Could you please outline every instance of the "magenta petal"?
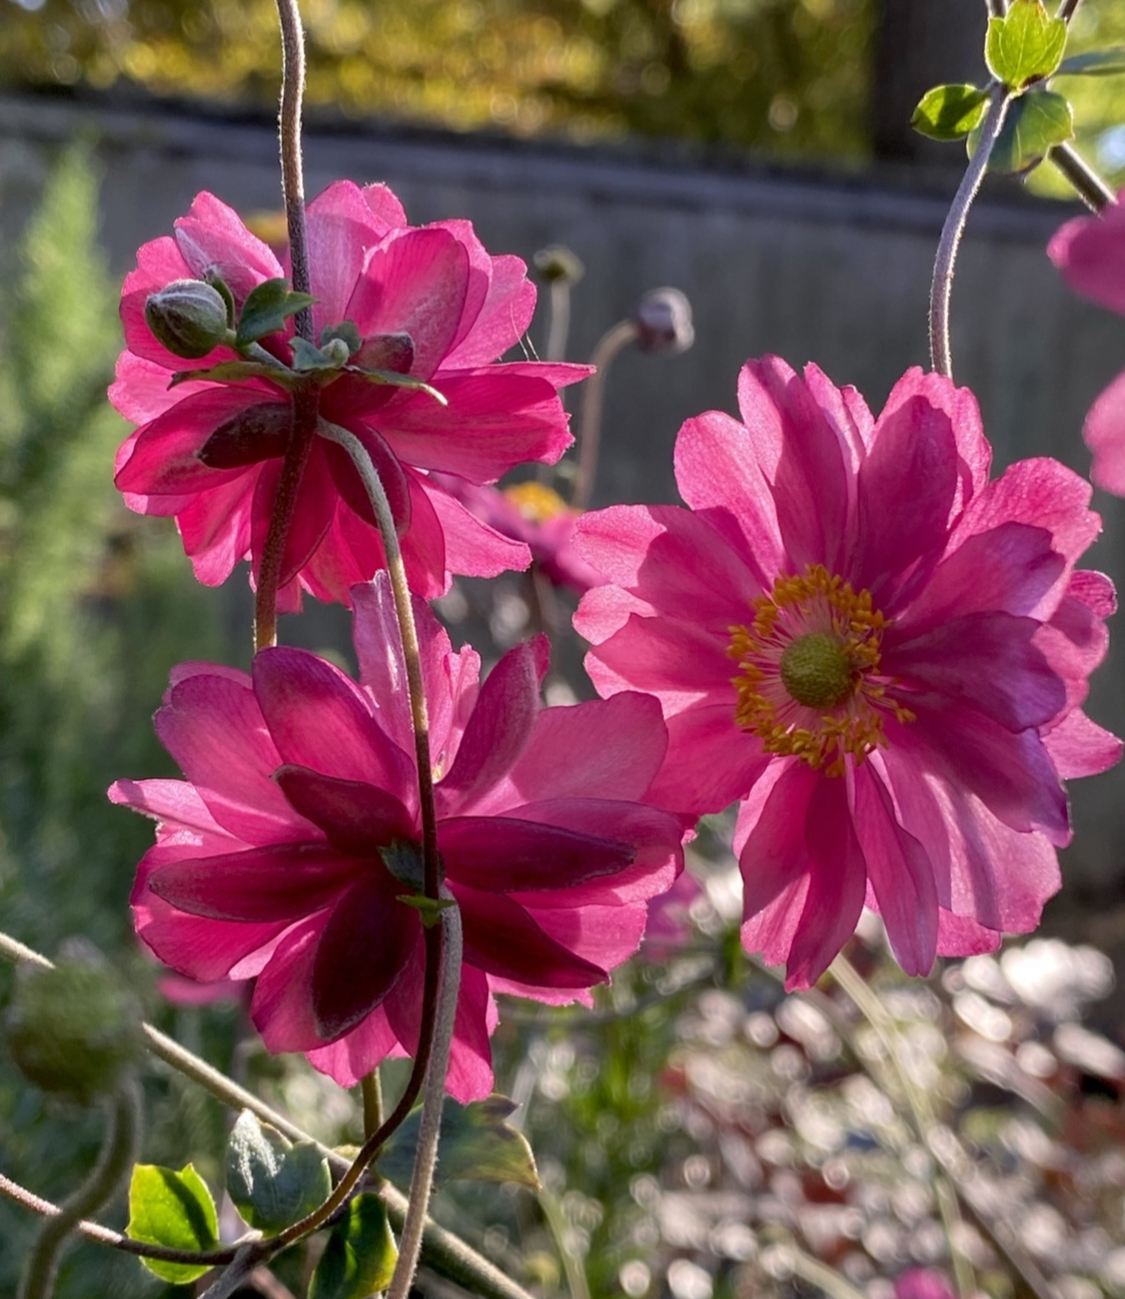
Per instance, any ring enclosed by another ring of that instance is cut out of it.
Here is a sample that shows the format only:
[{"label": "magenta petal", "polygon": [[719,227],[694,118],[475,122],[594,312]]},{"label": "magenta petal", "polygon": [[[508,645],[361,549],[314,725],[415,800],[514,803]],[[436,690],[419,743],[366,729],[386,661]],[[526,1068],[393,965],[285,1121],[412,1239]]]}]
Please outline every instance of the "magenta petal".
[{"label": "magenta petal", "polygon": [[970,917],[958,915],[942,909],[939,913],[937,952],[938,956],[963,956],[993,952],[999,948],[1003,935],[1000,931],[988,928]]},{"label": "magenta petal", "polygon": [[1118,496],[1125,495],[1125,372],[1115,378],[1093,403],[1086,417],[1083,429],[1084,440],[1093,454],[1091,477],[1096,485]]},{"label": "magenta petal", "polygon": [[313,1013],[310,993],[313,967],[324,919],[322,913],[292,927],[284,934],[256,979],[251,1005],[251,1018],[270,1052],[301,1051],[316,1047],[320,1042]]},{"label": "magenta petal", "polygon": [[453,765],[438,787],[440,803],[446,814],[468,807],[474,798],[486,792],[509,771],[527,742],[539,712],[539,685],[546,668],[547,642],[544,636],[511,649],[494,668],[481,688],[475,707],[466,727]]},{"label": "magenta petal", "polygon": [[923,977],[929,973],[935,957],[938,932],[938,898],[933,869],[923,846],[897,822],[889,793],[869,763],[855,771],[855,805],[854,826],[858,834],[870,882],[896,959],[907,974]]},{"label": "magenta petal", "polygon": [[[297,503],[286,539],[279,582],[282,587],[292,581],[321,543],[331,523],[336,504],[336,490],[321,439],[315,437],[307,459],[298,491]],[[264,465],[259,474],[252,507],[252,547],[255,560],[255,580],[264,553],[284,463],[276,458]]]},{"label": "magenta petal", "polygon": [[454,1028],[454,1036],[445,1087],[453,1098],[463,1104],[483,1099],[494,1090],[489,1037],[497,1022],[497,1015],[486,974],[467,965],[463,970]]},{"label": "magenta petal", "polygon": [[453,347],[443,363],[448,368],[470,368],[494,361],[515,345],[528,329],[535,309],[536,288],[527,278],[526,267],[521,258],[512,256],[491,257],[490,280],[486,296],[466,336]]},{"label": "magenta petal", "polygon": [[1048,247],[1048,254],[1075,291],[1118,313],[1125,313],[1125,217],[1119,204],[1111,204],[1097,217],[1080,217],[1064,224],[1052,239]]},{"label": "magenta petal", "polygon": [[[438,827],[438,844],[451,881],[464,884],[476,890],[508,892],[570,886],[622,870],[633,862],[635,850],[631,842],[600,837],[561,826],[501,816],[471,817],[442,818]],[[628,831],[628,825],[621,826],[623,840]]]},{"label": "magenta petal", "polygon": [[205,191],[197,195],[187,215],[175,221],[175,242],[194,278],[205,278],[210,274],[216,274],[225,281],[237,303],[241,304],[252,289],[265,280],[282,276],[282,268],[267,245],[249,232],[235,212],[211,194]]},{"label": "magenta petal", "polygon": [[428,380],[441,363],[454,338],[468,287],[469,261],[465,248],[446,230],[428,228],[395,234],[370,254],[362,277],[358,280],[347,309],[348,316],[356,324],[362,337],[403,332],[409,334],[414,346],[413,375]]},{"label": "magenta petal", "polygon": [[694,706],[667,718],[669,741],[668,757],[649,790],[648,799],[659,806],[696,815],[720,811],[736,799],[745,797],[774,758],[764,750],[757,737],[740,731],[735,722],[733,699],[724,698],[719,703]]},{"label": "magenta petal", "polygon": [[274,777],[289,802],[299,814],[320,828],[333,846],[342,853],[359,858],[375,858],[380,847],[388,846],[396,839],[413,839],[418,835],[413,818],[398,798],[369,784],[330,777],[305,767],[286,765],[279,768]]},{"label": "magenta petal", "polygon": [[259,653],[253,663],[254,690],[282,762],[305,767],[345,780],[359,781],[409,797],[415,783],[413,761],[387,737],[371,714],[371,705],[362,692],[343,672],[308,652],[279,646]]},{"label": "magenta petal", "polygon": [[1120,760],[1123,748],[1121,740],[1092,721],[1079,709],[1075,709],[1043,735],[1043,743],[1061,778],[1068,779],[1097,774],[1107,770]]},{"label": "magenta petal", "polygon": [[248,554],[250,547],[252,502],[260,469],[256,468],[214,489],[200,493],[192,503],[178,513],[177,521],[186,554],[190,556],[196,579],[205,585],[217,585],[224,581],[236,564]]},{"label": "magenta petal", "polygon": [[[411,514],[410,490],[404,469],[381,436],[365,424],[359,424],[353,431],[368,452],[387,497],[397,534],[401,537],[410,526]],[[361,519],[372,527],[376,526],[376,520],[369,496],[347,451],[336,443],[324,442],[323,447],[335,487],[352,511]]]},{"label": "magenta petal", "polygon": [[757,783],[740,809],[735,845],[743,881],[743,917],[747,921],[768,906],[798,877],[808,873],[810,865],[806,840],[806,823],[810,801],[823,778],[806,764],[793,760],[775,763]]},{"label": "magenta petal", "polygon": [[167,864],[153,872],[148,885],[156,895],[173,906],[194,916],[259,924],[280,921],[292,922],[329,904],[356,873],[355,863],[320,841],[271,845],[207,858],[188,858]]},{"label": "magenta petal", "polygon": [[308,204],[306,211],[308,258],[312,282],[311,289],[316,301],[313,306],[314,329],[317,335],[326,326],[339,324],[346,318],[349,299],[362,270],[368,250],[390,230],[385,223],[376,220],[362,191],[352,181],[337,181]]},{"label": "magenta petal", "polygon": [[309,1061],[315,1068],[331,1077],[342,1087],[350,1088],[358,1083],[391,1054],[402,1054],[401,1049],[396,1052],[397,1039],[381,1007],[375,1009],[350,1032],[328,1045],[305,1052]]},{"label": "magenta petal", "polygon": [[451,572],[467,576],[490,577],[509,571],[522,571],[528,568],[533,555],[527,544],[505,535],[477,519],[457,500],[427,479],[421,479],[421,486],[440,524],[447,551],[446,564]]},{"label": "magenta petal", "polygon": [[465,960],[485,972],[528,984],[556,988],[587,988],[608,978],[604,969],[578,956],[545,933],[522,906],[500,894],[482,893],[451,880],[450,887],[461,908],[464,924]]},{"label": "magenta petal", "polygon": [[[946,544],[950,513],[958,483],[956,444],[949,416],[919,395],[878,419],[873,446],[858,475],[858,533],[853,585],[871,590],[877,606],[886,610],[895,593],[894,580],[926,556],[936,557]],[[917,570],[911,577],[918,582]]]},{"label": "magenta petal", "polygon": [[403,887],[384,871],[372,871],[342,896],[326,921],[314,961],[312,984],[312,999],[318,1034],[326,1042],[354,1029],[385,997],[401,974],[421,931],[420,913],[395,898]]},{"label": "magenta petal", "polygon": [[1057,715],[1066,702],[1065,685],[1034,641],[1042,625],[1032,618],[1016,617],[1003,612],[974,612],[947,622],[887,651],[883,669],[912,688],[974,708],[1013,732],[1043,725]]}]

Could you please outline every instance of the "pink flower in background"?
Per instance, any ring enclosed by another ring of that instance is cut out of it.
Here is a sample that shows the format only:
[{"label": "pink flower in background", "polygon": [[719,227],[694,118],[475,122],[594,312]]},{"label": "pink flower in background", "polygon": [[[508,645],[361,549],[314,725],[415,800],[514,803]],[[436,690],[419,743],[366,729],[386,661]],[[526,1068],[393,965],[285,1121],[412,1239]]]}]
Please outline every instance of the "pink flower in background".
[{"label": "pink flower in background", "polygon": [[[299,1051],[343,1085],[352,1085],[387,1055],[415,1051],[424,963],[419,910],[402,899],[420,891],[420,826],[413,742],[402,657],[388,650],[397,640],[389,582],[382,576],[352,592],[362,685],[307,651],[274,647],[255,656],[252,676],[213,664],[178,667],[155,727],[188,780],[120,781],[109,796],[157,819],[157,842],[140,864],[133,900],[137,931],[162,961],[198,981],[255,979],[251,1015],[271,1051]],[[492,1084],[488,1037],[497,1020],[493,992],[512,992],[555,1004],[581,999],[639,945],[649,897],[669,887],[682,866],[682,820],[641,802],[665,755],[666,735],[657,701],[639,694],[541,710],[538,689],[547,662],[544,638],[516,647],[479,686],[479,658],[469,647],[457,653],[427,608],[417,601],[435,767],[439,849],[464,921],[465,961],[448,1087],[461,1100],[486,1095]]]},{"label": "pink flower in background", "polygon": [[436,480],[453,495],[478,519],[505,536],[524,543],[529,547],[533,560],[553,584],[570,588],[580,594],[605,580],[578,553],[573,544],[574,530],[581,511],[572,510],[552,488],[535,481],[522,482],[502,489],[487,485],[478,486],[441,474]]},{"label": "pink flower in background", "polygon": [[955,1299],[955,1293],[948,1280],[942,1272],[932,1268],[916,1267],[901,1273],[894,1281],[894,1299]]},{"label": "pink flower in background", "polygon": [[[1125,316],[1125,212],[1119,200],[1125,197],[1124,190],[1117,203],[1095,217],[1077,218],[1068,222],[1055,234],[1048,247],[1048,254],[1071,288],[1101,305]],[[1091,478],[1096,485],[1118,495],[1125,495],[1125,375],[1124,371],[1097,398],[1086,417],[1082,434],[1093,455]]]},{"label": "pink flower in background", "polygon": [[[519,462],[557,460],[571,441],[557,389],[586,375],[581,366],[495,362],[524,334],[534,310],[535,293],[519,257],[490,257],[464,220],[410,228],[396,198],[384,187],[337,182],[310,204],[307,212],[315,333],[351,320],[365,344],[355,359],[369,368],[402,373],[430,384],[448,400],[444,407],[428,393],[370,382],[356,373],[343,373],[320,391],[320,414],[360,437],[381,473],[392,504],[413,589],[430,598],[447,589],[450,572],[487,576],[529,564],[528,547],[484,525],[428,476],[436,469],[474,483],[492,482]],[[191,379],[170,389],[175,374],[239,359],[225,344],[192,361],[173,355],[152,335],[144,317],[146,300],[172,282],[218,275],[228,285],[238,310],[256,285],[286,273],[274,254],[214,195],[200,193],[174,233],[144,245],[122,291],[121,313],[127,342],[109,396],[121,414],[140,425],[119,450],[115,481],[134,511],[175,516],[198,579],[211,586],[222,582],[241,558],[260,561],[290,429],[290,397],[282,387],[258,376],[231,383]],[[281,608],[297,609],[302,588],[323,599],[347,602],[350,585],[368,578],[385,563],[382,548],[362,483],[342,448],[317,437],[304,472],[296,515],[283,562]],[[285,328],[261,341],[274,356],[289,363],[292,319]]]},{"label": "pink flower in background", "polygon": [[911,371],[897,384],[877,422],[854,389],[838,390],[812,365],[801,379],[780,359],[747,363],[738,383],[742,423],[714,411],[684,424],[676,448],[677,483],[690,508],[622,506],[582,516],[575,544],[611,581],[584,595],[574,625],[593,645],[586,664],[602,696],[634,688],[658,695],[669,727],[669,756],[649,795],[655,803],[695,816],[740,803],[735,842],[744,883],[744,944],[787,968],[789,988],[812,984],[850,936],[865,903],[881,912],[896,958],[910,974],[926,974],[936,953],[961,954],[995,948],[1003,932],[1031,930],[1059,881],[1055,848],[1071,837],[1061,778],[1091,774],[1117,762],[1122,746],[1081,712],[1088,675],[1106,652],[1105,618],[1115,605],[1109,579],[1074,566],[1099,529],[1087,484],[1054,460],[1025,460],[989,482],[990,453],[972,394],[934,375]]}]

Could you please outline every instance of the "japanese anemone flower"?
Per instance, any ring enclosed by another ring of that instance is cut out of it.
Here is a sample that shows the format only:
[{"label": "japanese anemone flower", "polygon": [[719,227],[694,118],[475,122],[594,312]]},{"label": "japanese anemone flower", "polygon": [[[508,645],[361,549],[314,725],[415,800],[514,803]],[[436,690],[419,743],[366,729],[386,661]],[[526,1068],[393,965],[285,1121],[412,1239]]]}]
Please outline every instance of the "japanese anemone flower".
[{"label": "japanese anemone flower", "polygon": [[[180,665],[156,721],[157,732],[188,780],[118,781],[109,797],[157,819],[157,842],[141,862],[132,898],[137,931],[158,958],[195,980],[253,980],[251,1015],[270,1051],[303,1051],[315,1066],[349,1087],[388,1055],[413,1054],[418,1041],[424,964],[419,892],[421,827],[413,734],[389,581],[384,575],[352,592],[361,683],[309,652],[276,647],[256,654],[251,675],[209,663]],[[478,655],[469,647],[458,652],[422,602],[416,606],[430,719],[439,847],[447,888],[462,910],[464,963],[447,1086],[460,1101],[485,1096],[492,1087],[489,1036],[497,1021],[494,992],[516,993],[553,1004],[580,1000],[641,942],[648,898],[669,888],[682,867],[682,820],[643,801],[665,753],[666,732],[656,700],[633,692],[569,707],[539,708],[539,684],[547,665],[544,637],[511,650],[480,685]]]},{"label": "japanese anemone flower", "polygon": [[[360,346],[346,369],[320,371],[319,415],[358,436],[378,468],[389,496],[412,588],[429,599],[447,589],[451,572],[487,577],[531,562],[527,546],[485,525],[428,476],[435,469],[472,483],[490,483],[524,460],[556,461],[572,440],[557,389],[588,374],[586,366],[497,361],[529,327],[537,295],[518,256],[490,257],[465,220],[411,228],[396,197],[384,186],[336,182],[308,205],[307,224],[315,338],[349,323]],[[139,425],[118,451],[115,481],[130,508],[142,513],[174,516],[199,581],[211,586],[224,582],[238,561],[249,556],[257,574],[292,428],[292,395],[267,375],[230,372],[169,384],[185,371],[205,371],[242,358],[225,343],[187,357],[172,353],[150,330],[145,308],[155,293],[220,278],[239,313],[254,288],[287,270],[231,209],[209,193],[200,193],[171,236],[145,243],[122,291],[121,312],[126,342],[109,395],[119,413]],[[383,550],[366,492],[347,454],[334,443],[316,437],[304,471],[282,565],[279,609],[298,609],[302,588],[322,599],[347,603],[349,588],[384,566]],[[278,361],[293,363],[293,318],[261,344]],[[410,380],[413,388],[369,380],[361,367]],[[445,406],[417,384],[440,392]]]},{"label": "japanese anemone flower", "polygon": [[1104,576],[1074,567],[1100,528],[1087,484],[1053,459],[1027,460],[989,481],[990,452],[973,395],[938,376],[913,369],[897,384],[877,421],[854,388],[838,389],[813,365],[800,377],[776,357],[746,364],[739,380],[741,422],[715,411],[687,421],[679,433],[674,465],[686,508],[622,506],[582,516],[576,547],[611,582],[584,595],[574,625],[593,644],[586,665],[601,695],[639,689],[659,697],[670,732],[668,756],[649,796],[663,806],[694,816],[739,803],[735,843],[744,884],[744,944],[786,968],[789,988],[815,982],[851,934],[865,904],[881,912],[894,953],[907,973],[925,974],[936,955],[992,950],[1004,931],[1030,931],[1059,882],[1056,848],[1071,837],[1061,778],[1100,772],[1119,759],[1121,745],[1081,712],[1088,675],[1104,655],[1114,589]]}]

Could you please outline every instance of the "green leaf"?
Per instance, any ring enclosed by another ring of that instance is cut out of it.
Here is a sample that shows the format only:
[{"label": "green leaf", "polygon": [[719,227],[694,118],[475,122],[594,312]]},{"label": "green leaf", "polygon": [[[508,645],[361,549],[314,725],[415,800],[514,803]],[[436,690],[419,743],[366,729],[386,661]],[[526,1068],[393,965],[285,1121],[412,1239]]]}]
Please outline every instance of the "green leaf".
[{"label": "green leaf", "polygon": [[236,1208],[247,1223],[267,1234],[275,1234],[308,1215],[328,1198],[331,1191],[331,1180],[327,1163],[313,1142],[292,1143],[273,1127],[261,1124],[254,1114],[244,1109],[232,1130],[227,1147],[227,1190]]},{"label": "green leaf", "polygon": [[233,329],[235,321],[236,311],[234,299],[229,287],[216,270],[212,270],[204,273],[204,280],[216,290],[226,305],[228,327]]},{"label": "green leaf", "polygon": [[236,332],[237,344],[244,346],[282,328],[286,319],[315,301],[311,295],[291,291],[285,278],[268,279],[254,288],[246,299]]},{"label": "green leaf", "polygon": [[310,1299],[365,1299],[374,1292],[385,1290],[390,1282],[397,1257],[397,1252],[381,1199],[373,1192],[357,1195],[349,1204],[347,1215],[333,1228],[324,1252],[313,1274],[308,1294]]},{"label": "green leaf", "polygon": [[910,124],[919,133],[938,140],[952,140],[962,138],[980,123],[986,111],[988,92],[967,84],[948,84],[933,88],[925,94],[915,110]]},{"label": "green leaf", "polygon": [[362,340],[355,323],[350,320],[344,320],[333,326],[327,326],[320,332],[319,345],[322,349],[327,343],[336,338],[342,339],[348,347],[349,354],[354,356],[360,349],[362,345]]},{"label": "green leaf", "polygon": [[[1070,105],[1064,97],[1054,92],[1038,90],[1011,101],[1005,123],[989,160],[989,171],[1002,174],[1022,173],[1037,165],[1055,145],[1063,143],[1073,136],[1073,119]],[[970,135],[968,145],[970,156],[975,152],[979,137],[979,130]]]},{"label": "green leaf", "polygon": [[293,354],[293,370],[300,372],[337,370],[341,368],[338,362],[312,343],[299,336],[295,336],[290,341]]},{"label": "green leaf", "polygon": [[985,54],[986,62],[993,75],[1011,89],[1020,90],[1032,82],[1051,75],[1061,62],[1067,39],[1067,25],[1061,18],[1051,17],[1040,0],[1013,0],[1006,16],[989,18]]},{"label": "green leaf", "polygon": [[252,378],[264,378],[284,386],[293,376],[287,369],[253,361],[232,361],[205,368],[179,371],[174,374],[169,383],[170,388],[190,380],[201,379],[213,382],[223,382],[236,383]]},{"label": "green leaf", "polygon": [[416,378],[393,371],[374,369],[350,365],[345,367],[348,372],[358,374],[369,381],[376,384],[402,387],[410,390],[426,392],[444,406],[448,406],[448,399],[432,386]]},{"label": "green leaf", "polygon": [[1125,47],[1114,47],[1072,56],[1063,60],[1055,71],[1055,76],[1078,75],[1109,76],[1125,72]]},{"label": "green leaf", "polygon": [[[505,1121],[517,1106],[505,1096],[494,1094],[484,1100],[463,1106],[447,1099],[443,1111],[435,1186],[459,1180],[513,1182],[537,1191],[541,1186],[532,1149],[522,1134]],[[378,1160],[378,1171],[391,1182],[402,1187],[409,1186],[419,1134],[421,1108],[413,1112],[393,1135]]]},{"label": "green leaf", "polygon": [[[134,1168],[129,1189],[129,1221],[125,1231],[129,1238],[140,1242],[189,1251],[210,1251],[219,1246],[217,1211],[208,1188],[190,1163],[178,1172],[154,1165],[138,1165]],[[210,1266],[142,1259],[145,1267],[162,1280],[174,1284],[187,1284],[197,1279],[209,1270]]]}]

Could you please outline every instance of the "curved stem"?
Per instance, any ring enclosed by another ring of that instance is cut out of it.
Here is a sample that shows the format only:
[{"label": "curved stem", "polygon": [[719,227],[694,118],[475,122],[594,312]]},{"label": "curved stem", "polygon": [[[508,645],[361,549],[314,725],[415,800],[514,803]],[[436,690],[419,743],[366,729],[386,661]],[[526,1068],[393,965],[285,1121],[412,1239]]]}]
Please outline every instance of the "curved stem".
[{"label": "curved stem", "polygon": [[[304,35],[297,0],[276,0],[282,39],[283,60],[279,131],[283,194],[287,220],[291,267],[291,281],[295,292],[311,293],[305,217],[302,149],[301,145],[302,113],[305,73]],[[313,342],[312,311],[306,307],[295,315],[295,330],[302,337]]]},{"label": "curved stem", "polygon": [[109,1121],[105,1137],[95,1165],[86,1181],[71,1194],[55,1214],[46,1218],[25,1263],[18,1290],[18,1299],[52,1299],[63,1253],[70,1238],[83,1220],[113,1199],[121,1188],[135,1161],[143,1122],[143,1099],[139,1083],[133,1078],[121,1085],[109,1103]]},{"label": "curved stem", "polygon": [[991,102],[983,124],[977,147],[955,196],[943,227],[935,261],[931,291],[930,320],[931,369],[952,380],[952,366],[949,335],[950,302],[955,263],[970,207],[980,187],[994,146],[1003,126],[1009,102],[1008,90],[999,84],[991,91]]},{"label": "curved stem", "polygon": [[361,1087],[365,1140],[373,1135],[382,1125],[385,1119],[385,1110],[380,1075],[377,1067],[361,1079]]},{"label": "curved stem", "polygon": [[[400,1237],[399,1254],[386,1299],[407,1299],[417,1266],[436,1166],[447,1075],[458,1002],[463,951],[463,937],[460,913],[455,904],[442,912],[443,950],[439,999],[433,1049],[427,1073],[419,1136],[412,1176],[406,1217]],[[452,901],[452,895],[443,889],[443,898]]]},{"label": "curved stem", "polygon": [[1077,191],[1080,197],[1093,212],[1101,212],[1116,204],[1116,194],[1068,142],[1051,148],[1048,158]]},{"label": "curved stem", "polygon": [[619,352],[638,337],[639,331],[635,321],[631,318],[616,323],[602,336],[590,357],[589,364],[595,367],[595,371],[587,380],[584,388],[579,423],[578,463],[571,503],[575,509],[586,509],[592,493],[600,446],[600,430],[606,378],[610,365]]}]

